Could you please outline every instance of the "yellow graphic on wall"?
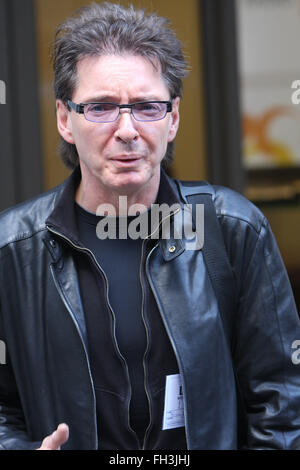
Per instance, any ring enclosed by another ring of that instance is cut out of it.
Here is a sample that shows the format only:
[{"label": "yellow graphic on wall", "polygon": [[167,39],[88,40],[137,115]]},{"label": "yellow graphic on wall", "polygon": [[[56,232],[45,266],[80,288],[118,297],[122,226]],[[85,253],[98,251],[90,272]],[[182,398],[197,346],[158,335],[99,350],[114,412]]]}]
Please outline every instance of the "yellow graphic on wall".
[{"label": "yellow graphic on wall", "polygon": [[254,166],[252,160],[259,155],[264,157],[264,166],[269,167],[285,167],[294,166],[297,158],[291,146],[287,141],[280,140],[271,133],[271,128],[275,121],[285,116],[292,118],[297,120],[297,124],[300,132],[300,123],[299,116],[291,107],[285,106],[273,106],[262,113],[256,116],[245,113],[243,117],[244,156],[246,164],[250,167]]}]

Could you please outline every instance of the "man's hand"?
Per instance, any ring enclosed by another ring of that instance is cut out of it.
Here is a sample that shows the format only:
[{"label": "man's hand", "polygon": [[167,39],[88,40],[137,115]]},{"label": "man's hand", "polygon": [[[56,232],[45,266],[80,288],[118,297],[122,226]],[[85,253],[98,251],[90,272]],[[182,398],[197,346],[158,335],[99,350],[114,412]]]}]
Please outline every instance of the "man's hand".
[{"label": "man's hand", "polygon": [[59,450],[61,445],[65,443],[68,440],[69,436],[69,428],[67,424],[62,423],[58,425],[57,429],[50,435],[44,438],[41,447],[36,450]]}]

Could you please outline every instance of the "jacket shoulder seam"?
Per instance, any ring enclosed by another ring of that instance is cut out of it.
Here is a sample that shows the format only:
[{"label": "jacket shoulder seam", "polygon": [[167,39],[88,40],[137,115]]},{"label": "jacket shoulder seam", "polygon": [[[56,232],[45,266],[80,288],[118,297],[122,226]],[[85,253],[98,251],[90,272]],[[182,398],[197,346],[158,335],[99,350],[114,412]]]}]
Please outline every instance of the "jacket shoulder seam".
[{"label": "jacket shoulder seam", "polygon": [[264,218],[263,216],[259,226],[254,225],[250,220],[241,216],[225,213],[216,209],[217,217],[220,218],[230,218],[244,222],[249,226],[255,231],[257,235],[260,235],[262,226],[265,225],[266,220],[265,216]]},{"label": "jacket shoulder seam", "polygon": [[27,239],[29,239],[33,237],[39,233],[47,230],[48,229],[44,226],[39,228],[35,231],[31,232],[26,232],[20,233],[15,236],[12,238],[7,240],[4,244],[0,246],[0,250],[4,249],[6,247],[11,244],[23,241]]}]

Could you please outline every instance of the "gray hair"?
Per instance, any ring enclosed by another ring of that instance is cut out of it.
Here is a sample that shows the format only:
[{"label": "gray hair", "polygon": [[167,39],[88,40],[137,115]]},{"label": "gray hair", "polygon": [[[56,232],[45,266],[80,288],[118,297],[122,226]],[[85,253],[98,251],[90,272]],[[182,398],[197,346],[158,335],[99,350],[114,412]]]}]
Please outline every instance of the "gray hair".
[{"label": "gray hair", "polygon": [[[96,3],[80,8],[74,15],[58,26],[55,36],[53,55],[54,77],[54,90],[56,99],[60,99],[67,105],[67,99],[71,99],[77,84],[77,62],[85,57],[128,53],[141,56],[152,62],[160,64],[162,76],[169,90],[171,99],[182,96],[182,80],[187,74],[187,65],[182,50],[181,44],[170,27],[169,21],[165,18],[140,10],[136,10],[131,4],[127,9],[120,5],[107,2],[100,4]],[[78,165],[79,159],[76,146],[67,142],[62,138],[59,150],[62,159],[66,166],[72,169]],[[170,141],[162,164],[167,167],[173,160],[174,144]]]}]

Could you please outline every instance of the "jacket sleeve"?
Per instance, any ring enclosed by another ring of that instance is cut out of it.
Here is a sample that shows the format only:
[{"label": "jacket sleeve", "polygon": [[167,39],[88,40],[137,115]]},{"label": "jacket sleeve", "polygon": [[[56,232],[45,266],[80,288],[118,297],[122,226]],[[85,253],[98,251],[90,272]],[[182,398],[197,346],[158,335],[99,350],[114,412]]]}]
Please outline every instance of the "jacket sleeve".
[{"label": "jacket sleeve", "polygon": [[[236,371],[247,418],[247,429],[246,448],[251,449],[300,449],[300,322],[288,276],[269,224],[264,217],[259,233],[251,236],[252,243],[245,241],[243,248],[245,258],[242,270],[239,274],[241,281],[239,306],[235,332],[236,342],[234,354]],[[251,240],[249,235],[245,240]],[[254,230],[248,228],[249,232]]]},{"label": "jacket sleeve", "polygon": [[34,450],[41,446],[41,441],[35,442],[30,440],[26,430],[25,419],[23,413],[13,372],[5,341],[1,329],[1,320],[0,323],[0,450]]}]

